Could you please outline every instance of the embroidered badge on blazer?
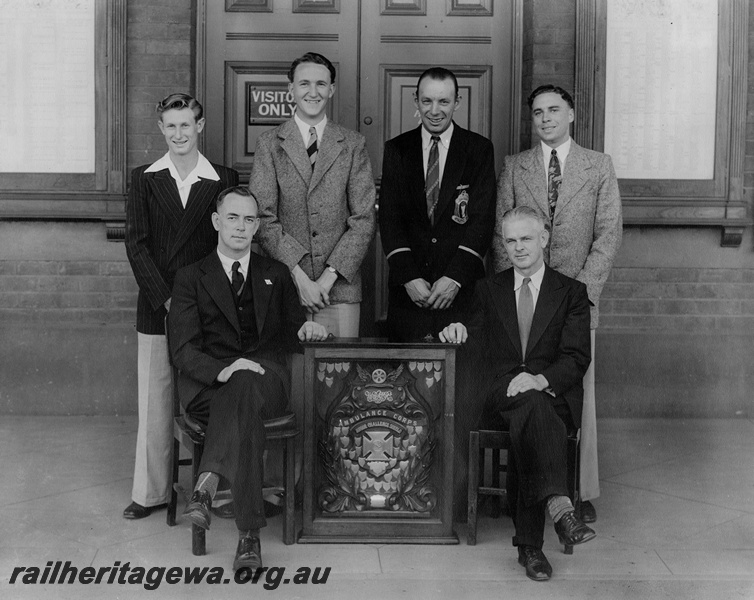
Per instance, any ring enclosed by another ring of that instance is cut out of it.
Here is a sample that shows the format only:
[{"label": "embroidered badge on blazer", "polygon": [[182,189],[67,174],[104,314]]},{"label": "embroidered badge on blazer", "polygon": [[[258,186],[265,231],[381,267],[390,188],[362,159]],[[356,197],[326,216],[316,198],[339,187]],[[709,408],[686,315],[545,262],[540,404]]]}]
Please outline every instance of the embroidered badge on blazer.
[{"label": "embroidered badge on blazer", "polygon": [[464,225],[468,220],[468,208],[469,196],[467,190],[470,185],[459,185],[456,189],[461,191],[455,199],[454,213],[452,216],[452,220],[460,225]]}]

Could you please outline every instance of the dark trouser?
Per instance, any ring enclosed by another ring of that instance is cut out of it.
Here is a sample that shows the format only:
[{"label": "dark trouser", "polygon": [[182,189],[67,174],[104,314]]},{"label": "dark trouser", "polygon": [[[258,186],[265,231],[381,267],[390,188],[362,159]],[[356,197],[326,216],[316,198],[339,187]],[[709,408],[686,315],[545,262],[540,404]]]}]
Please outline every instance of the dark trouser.
[{"label": "dark trouser", "polygon": [[512,545],[528,545],[541,549],[543,545],[546,505],[546,499],[553,495],[568,495],[567,480],[567,431],[574,428],[569,407],[563,398],[554,398],[544,392],[533,390],[509,398],[505,394],[507,388],[501,388],[491,399],[489,410],[495,427],[510,431],[511,443],[508,459],[507,496],[516,531]]},{"label": "dark trouser", "polygon": [[200,471],[217,473],[231,482],[231,488],[235,504],[236,523],[239,530],[257,529],[266,526],[262,493],[265,438],[264,420],[278,415],[285,411],[287,402],[283,383],[270,368],[262,375],[246,370],[236,371],[227,383],[214,385],[204,390],[192,400],[186,408],[191,417],[206,426],[206,437]]}]

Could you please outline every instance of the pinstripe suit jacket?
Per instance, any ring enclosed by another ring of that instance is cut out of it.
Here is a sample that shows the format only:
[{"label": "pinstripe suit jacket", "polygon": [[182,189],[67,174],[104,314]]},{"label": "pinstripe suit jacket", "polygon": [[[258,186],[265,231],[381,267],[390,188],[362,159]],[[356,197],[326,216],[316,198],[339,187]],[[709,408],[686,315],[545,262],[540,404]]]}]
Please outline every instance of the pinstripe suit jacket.
[{"label": "pinstripe suit jacket", "polygon": [[340,126],[328,120],[319,146],[314,171],[311,166],[299,128],[292,118],[276,128],[261,135],[258,141],[249,186],[259,204],[261,223],[257,238],[263,250],[292,269],[297,265],[313,280],[317,279],[329,264],[341,274],[329,293],[331,303],[359,302],[362,296],[360,267],[376,230],[375,189],[372,170],[363,135]]},{"label": "pinstripe suit jacket", "polygon": [[174,275],[179,268],[193,263],[209,254],[217,246],[217,233],[210,222],[216,196],[224,189],[238,184],[238,173],[234,170],[212,163],[220,179],[216,181],[203,179],[192,185],[187,204],[184,210],[175,182],[168,169],[148,173],[144,172],[151,165],[144,165],[134,169],[126,212],[126,235],[125,240],[127,255],[139,288],[137,308],[137,331],[146,334],[164,334],[165,302],[171,297]]},{"label": "pinstripe suit jacket", "polygon": [[[591,315],[591,328],[598,326],[598,302],[622,239],[622,207],[617,180],[610,157],[605,154],[582,148],[573,141],[566,162],[554,216],[550,242],[545,251],[545,260],[549,266],[561,273],[585,283],[592,306]],[[497,215],[492,247],[495,271],[499,272],[510,266],[502,237],[501,217],[506,211],[516,206],[525,205],[540,211],[549,222],[549,211],[546,182],[541,147],[538,143],[534,148],[505,158],[504,167],[499,176],[497,192]]]}]

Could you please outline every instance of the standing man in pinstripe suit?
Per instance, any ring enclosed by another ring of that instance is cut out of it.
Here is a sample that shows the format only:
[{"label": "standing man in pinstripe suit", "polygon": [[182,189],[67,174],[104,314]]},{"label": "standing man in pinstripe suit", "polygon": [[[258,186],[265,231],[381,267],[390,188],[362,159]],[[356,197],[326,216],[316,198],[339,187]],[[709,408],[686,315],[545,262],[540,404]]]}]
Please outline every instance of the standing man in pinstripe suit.
[{"label": "standing man in pinstripe suit", "polygon": [[126,251],[139,287],[137,311],[138,359],[138,408],[139,418],[132,502],[123,512],[126,519],[140,519],[166,504],[169,494],[172,433],[172,384],[164,322],[170,303],[174,275],[179,268],[193,263],[209,254],[217,246],[217,234],[211,222],[216,197],[224,189],[238,184],[238,172],[210,162],[198,151],[197,142],[205,123],[202,105],[189,95],[171,94],[157,105],[158,125],[167,142],[168,152],[153,164],[140,166],[133,171],[126,214]]}]

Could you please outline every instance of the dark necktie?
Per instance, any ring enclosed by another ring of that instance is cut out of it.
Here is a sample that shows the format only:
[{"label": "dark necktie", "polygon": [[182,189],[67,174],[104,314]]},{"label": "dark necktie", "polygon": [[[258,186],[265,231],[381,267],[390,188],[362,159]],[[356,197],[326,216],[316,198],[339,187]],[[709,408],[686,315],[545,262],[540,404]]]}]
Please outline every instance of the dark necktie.
[{"label": "dark necktie", "polygon": [[434,213],[439,197],[439,152],[438,148],[439,136],[431,136],[432,144],[430,149],[427,166],[427,171],[425,189],[428,216],[432,224],[434,224]]},{"label": "dark necktie", "polygon": [[548,170],[548,201],[550,212],[550,220],[553,218],[559,194],[559,189],[562,179],[560,165],[556,150],[552,149]]},{"label": "dark necktie", "polygon": [[244,282],[244,277],[240,270],[240,261],[235,261],[232,266],[231,280],[231,284],[234,292],[237,298],[240,297]]},{"label": "dark necktie", "polygon": [[308,154],[312,169],[313,170],[316,162],[318,150],[317,137],[316,130],[313,126],[309,128],[310,138],[307,147],[307,154]]},{"label": "dark necktie", "polygon": [[522,351],[522,356],[525,357],[529,335],[533,318],[534,307],[533,302],[533,297],[529,285],[531,278],[524,278],[522,286],[520,290],[517,310],[519,329]]}]

